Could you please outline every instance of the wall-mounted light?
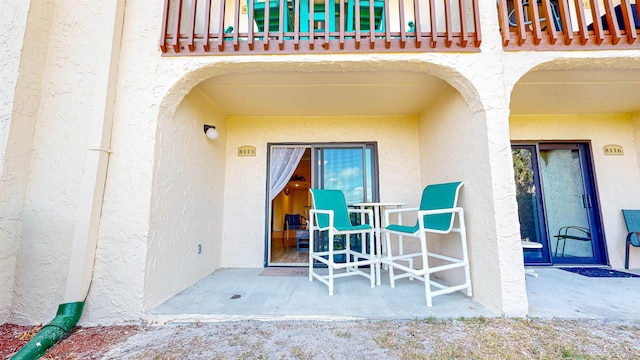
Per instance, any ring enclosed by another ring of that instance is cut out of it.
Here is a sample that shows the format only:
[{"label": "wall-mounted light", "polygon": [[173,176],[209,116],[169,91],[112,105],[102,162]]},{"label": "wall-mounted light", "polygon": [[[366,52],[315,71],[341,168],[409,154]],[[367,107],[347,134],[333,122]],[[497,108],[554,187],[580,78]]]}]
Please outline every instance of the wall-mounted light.
[{"label": "wall-mounted light", "polygon": [[212,140],[217,139],[219,134],[218,133],[215,126],[205,124],[204,127],[204,131],[207,137]]},{"label": "wall-mounted light", "polygon": [[284,193],[287,197],[290,193],[290,189],[287,187],[285,187],[284,192]]}]

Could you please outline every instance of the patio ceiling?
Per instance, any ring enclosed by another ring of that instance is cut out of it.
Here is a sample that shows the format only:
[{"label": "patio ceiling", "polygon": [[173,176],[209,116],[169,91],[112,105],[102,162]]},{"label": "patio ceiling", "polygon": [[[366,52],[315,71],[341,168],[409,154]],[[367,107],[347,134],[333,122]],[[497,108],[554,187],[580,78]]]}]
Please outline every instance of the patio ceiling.
[{"label": "patio ceiling", "polygon": [[[198,85],[198,89],[220,108],[228,116],[346,116],[409,115],[418,114],[427,109],[433,100],[449,85],[440,78],[417,72],[353,72],[279,72],[235,74],[211,78]],[[640,69],[544,69],[530,72],[521,78],[512,92],[511,114],[606,114],[640,112],[640,101],[636,98],[640,90]]]},{"label": "patio ceiling", "polygon": [[413,72],[350,72],[316,72],[312,73],[296,72],[278,72],[224,75],[206,80],[197,87],[205,94],[228,116],[327,116],[376,115],[411,115],[421,113],[448,84],[442,80],[426,74]]},{"label": "patio ceiling", "polygon": [[547,70],[533,71],[525,75],[515,87],[512,94],[511,109],[511,114],[607,114],[640,112],[640,102],[637,97],[640,92],[640,70],[632,69],[593,69],[571,70],[563,69],[561,70]]}]

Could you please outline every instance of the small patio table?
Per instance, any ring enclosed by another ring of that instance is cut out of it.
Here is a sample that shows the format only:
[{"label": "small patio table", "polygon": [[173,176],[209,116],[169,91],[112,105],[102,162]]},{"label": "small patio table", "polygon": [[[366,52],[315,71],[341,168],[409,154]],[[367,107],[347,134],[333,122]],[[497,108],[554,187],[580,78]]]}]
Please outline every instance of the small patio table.
[{"label": "small patio table", "polygon": [[[543,247],[541,243],[539,243],[527,240],[521,240],[521,245],[523,249],[540,249]],[[531,276],[538,277],[538,275],[533,268],[525,268],[525,275],[529,275]]]},{"label": "small patio table", "polygon": [[[364,202],[362,203],[355,203],[351,205],[358,207],[362,209],[368,208],[372,208],[374,214],[373,219],[375,232],[375,247],[376,255],[380,260],[383,253],[381,237],[382,228],[387,225],[382,223],[381,214],[386,207],[392,207],[399,208],[405,205],[404,203],[392,202]],[[381,263],[376,266],[376,283],[379,287],[381,285],[380,276],[380,271]],[[401,219],[402,218],[398,218],[399,224],[402,224]]]}]

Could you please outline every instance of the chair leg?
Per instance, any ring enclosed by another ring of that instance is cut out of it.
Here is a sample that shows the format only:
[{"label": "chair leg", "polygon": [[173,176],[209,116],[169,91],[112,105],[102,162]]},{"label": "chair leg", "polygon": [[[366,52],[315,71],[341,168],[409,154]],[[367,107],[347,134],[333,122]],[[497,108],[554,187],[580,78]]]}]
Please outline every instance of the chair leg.
[{"label": "chair leg", "polygon": [[[385,236],[387,248],[387,256],[389,259],[393,257],[390,238],[390,233],[385,231]],[[386,264],[388,265],[389,279],[391,288],[395,288],[394,270],[394,266],[390,264]]]},{"label": "chair leg", "polygon": [[333,261],[330,261],[329,270],[329,277],[328,279],[329,283],[328,288],[329,286],[329,296],[333,296],[334,292],[334,270],[332,264],[333,266]]},{"label": "chair leg", "polygon": [[629,267],[629,256],[630,248],[631,244],[629,240],[628,239],[626,243],[625,260],[625,269],[628,269]]},{"label": "chair leg", "polygon": [[424,279],[425,281],[425,289],[426,301],[427,307],[431,308],[432,306],[432,301],[430,285],[429,274],[426,274]]},{"label": "chair leg", "polygon": [[313,280],[313,265],[314,261],[313,257],[314,253],[314,234],[315,232],[311,226],[310,225],[309,234],[309,281],[312,282]]}]

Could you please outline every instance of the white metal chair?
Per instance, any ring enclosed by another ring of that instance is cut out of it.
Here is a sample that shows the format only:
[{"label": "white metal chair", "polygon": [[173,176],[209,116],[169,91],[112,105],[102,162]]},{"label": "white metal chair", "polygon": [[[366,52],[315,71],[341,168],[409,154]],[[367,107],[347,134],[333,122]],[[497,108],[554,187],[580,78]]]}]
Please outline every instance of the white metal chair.
[{"label": "white metal chair", "polygon": [[[389,266],[390,287],[395,288],[395,280],[408,277],[417,279],[424,282],[427,307],[432,307],[432,298],[436,296],[450,293],[461,290],[466,290],[466,294],[471,297],[472,293],[463,209],[456,206],[459,190],[463,186],[462,182],[446,183],[429,185],[423,190],[420,208],[389,209],[385,211],[386,224],[390,224],[390,214],[397,213],[417,212],[417,220],[415,226],[406,226],[393,224],[385,227],[387,256],[381,261]],[[461,257],[455,257],[428,251],[426,233],[448,234],[452,232],[460,233]],[[458,268],[462,268],[464,272],[464,283],[456,285],[448,285],[434,280],[431,276],[432,274]],[[420,245],[420,252],[403,254],[403,244],[401,240],[406,237],[418,238]],[[398,254],[393,255],[391,240],[391,235],[396,235],[398,239]],[[415,269],[413,262],[414,258],[421,258],[423,267]],[[438,260],[438,265],[432,266],[429,258],[434,258]],[[456,213],[458,218],[458,228],[453,227]],[[394,274],[395,269],[403,271],[399,275]],[[438,288],[438,290],[432,290],[431,286]]]},{"label": "white metal chair", "polygon": [[[348,276],[359,275],[369,279],[371,287],[375,287],[375,278],[374,271],[376,266],[381,261],[375,256],[374,247],[374,228],[372,224],[372,210],[351,209],[347,207],[344,195],[341,190],[310,189],[313,207],[310,211],[309,226],[309,280],[317,279],[329,287],[329,296],[334,294],[334,279]],[[314,267],[315,260],[327,266],[329,275],[319,274]],[[350,239],[354,235],[360,235],[361,249],[352,249]],[[360,214],[361,223],[356,225],[352,224],[350,217],[352,213]],[[316,236],[321,237],[324,232],[328,235],[326,245],[316,241]],[[339,235],[345,235],[344,245],[340,246],[336,240]],[[367,273],[358,268],[369,265],[369,272]],[[336,262],[336,257],[343,257],[345,262]],[[334,272],[337,270],[344,270],[344,272]]]}]

